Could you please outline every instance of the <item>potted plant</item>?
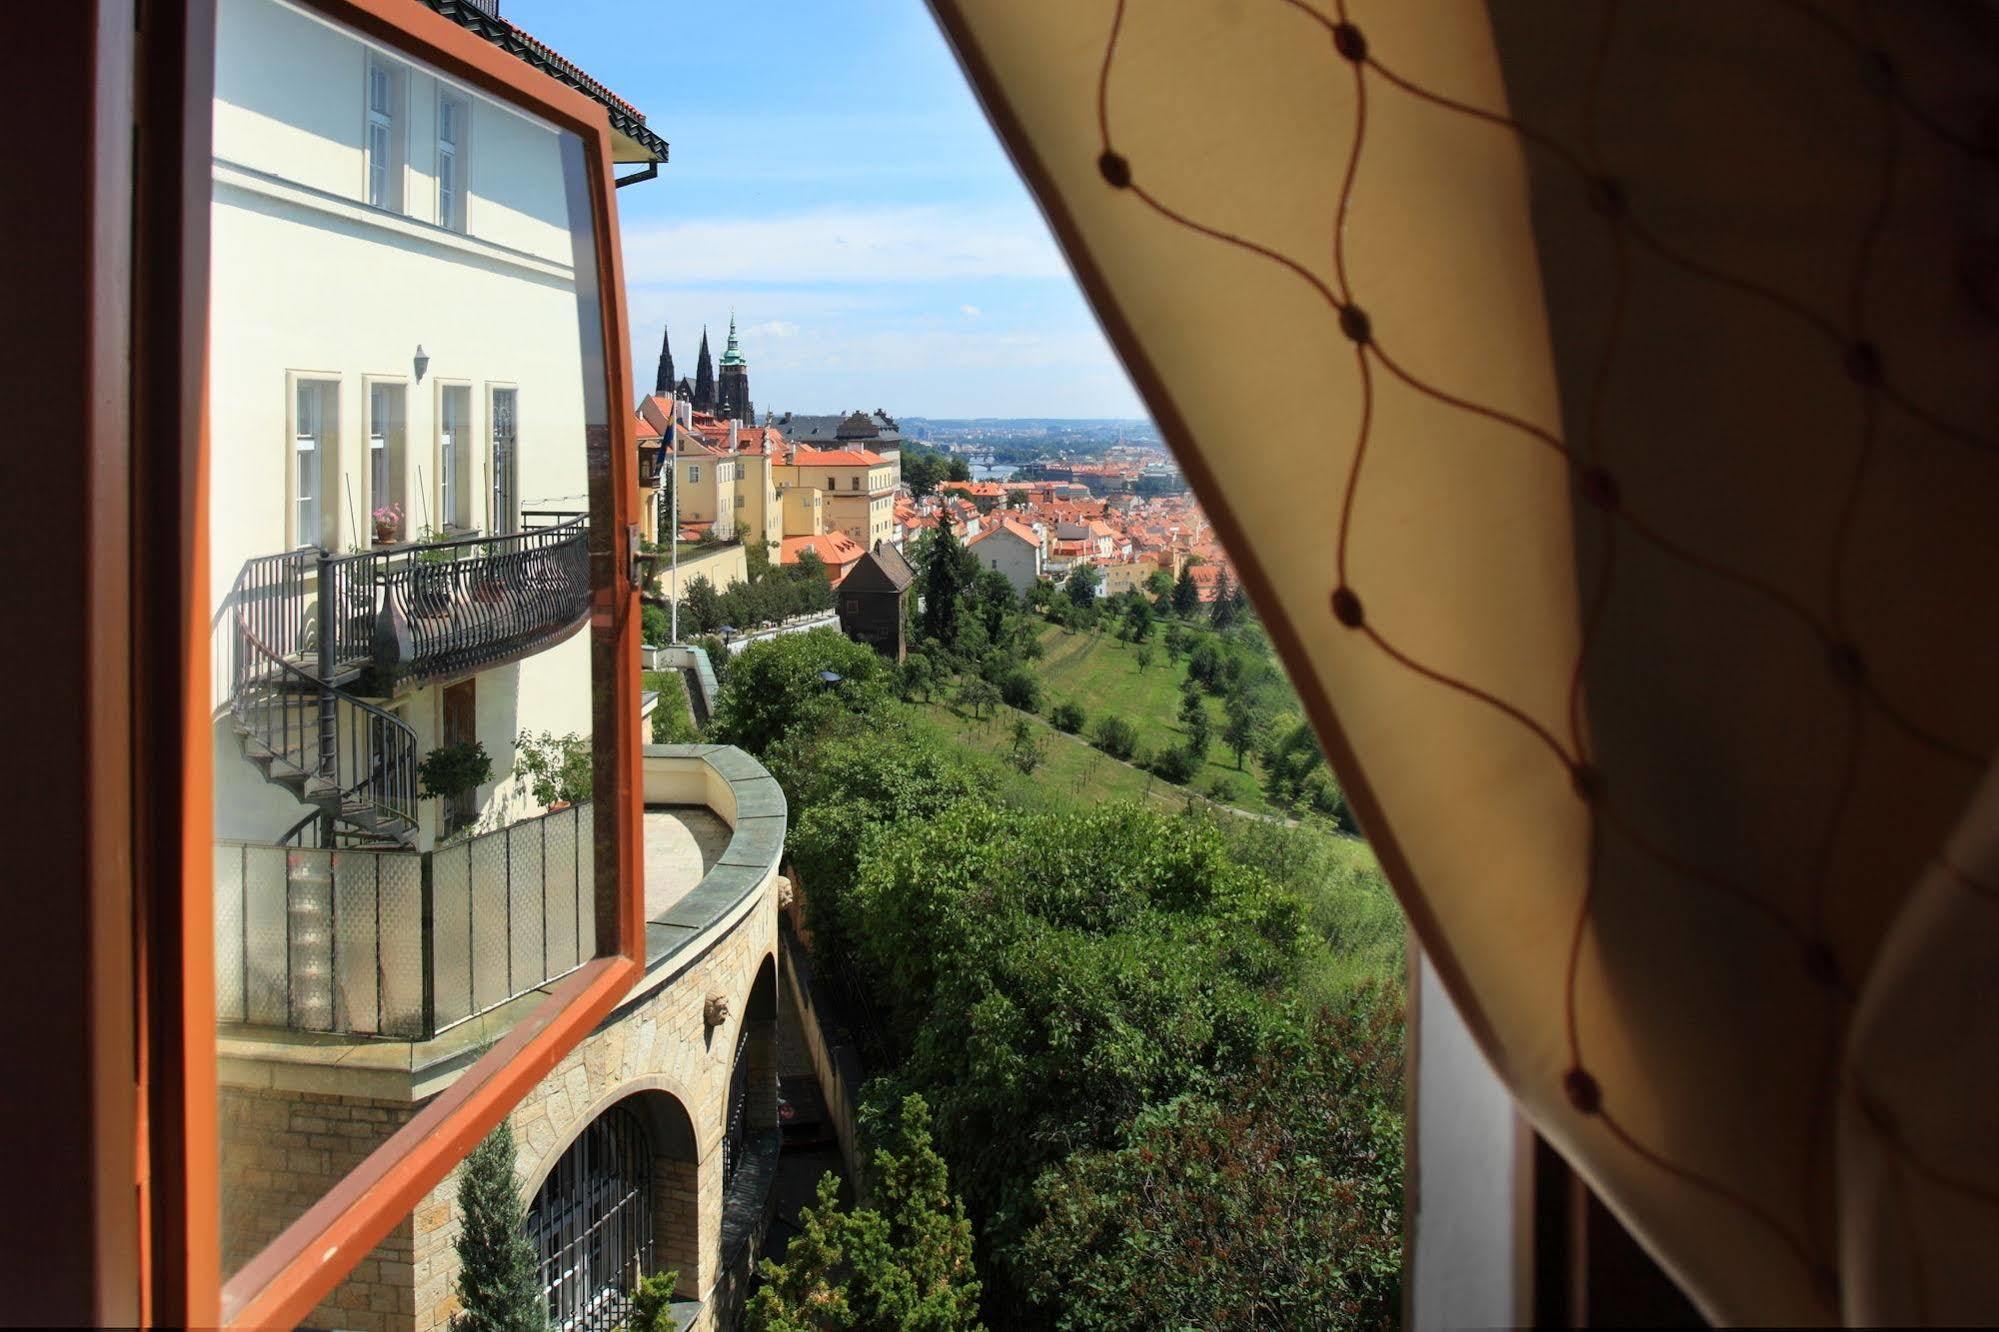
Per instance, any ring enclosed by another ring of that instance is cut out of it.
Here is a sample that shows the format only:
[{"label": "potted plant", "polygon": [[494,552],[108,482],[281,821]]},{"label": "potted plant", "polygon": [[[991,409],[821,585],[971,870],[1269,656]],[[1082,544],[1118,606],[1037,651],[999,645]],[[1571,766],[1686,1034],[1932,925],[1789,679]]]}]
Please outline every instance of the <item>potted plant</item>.
[{"label": "potted plant", "polygon": [[382,546],[395,544],[400,538],[403,521],[403,509],[399,502],[392,502],[372,510],[371,517],[375,545]]},{"label": "potted plant", "polygon": [[492,778],[492,761],[480,741],[472,741],[436,747],[426,754],[417,769],[421,796],[445,801],[445,821],[448,827],[455,826],[459,817],[469,812],[463,808],[464,799]]}]

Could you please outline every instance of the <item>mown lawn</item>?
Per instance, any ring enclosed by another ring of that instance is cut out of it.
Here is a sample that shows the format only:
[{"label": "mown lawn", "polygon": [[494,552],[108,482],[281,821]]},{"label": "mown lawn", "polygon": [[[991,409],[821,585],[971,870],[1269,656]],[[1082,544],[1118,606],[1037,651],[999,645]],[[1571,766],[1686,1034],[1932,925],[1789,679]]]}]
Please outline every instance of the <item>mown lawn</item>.
[{"label": "mown lawn", "polygon": [[[1184,741],[1186,731],[1178,715],[1187,661],[1170,662],[1164,648],[1164,624],[1155,626],[1152,665],[1141,670],[1136,646],[1107,633],[1072,632],[1051,624],[1042,627],[1039,636],[1045,654],[1031,665],[1044,687],[1044,712],[1060,701],[1074,701],[1086,712],[1085,734],[1105,714],[1122,716],[1139,729],[1145,755]],[[1219,699],[1207,699],[1216,740],[1210,747],[1206,764],[1191,786],[1204,795],[1221,783],[1233,793],[1226,803],[1256,813],[1284,813],[1263,795],[1261,766],[1254,755],[1246,755],[1243,769],[1237,770],[1234,755],[1218,740],[1226,720]],[[1272,725],[1290,725],[1299,709],[1286,688],[1286,708]]]}]

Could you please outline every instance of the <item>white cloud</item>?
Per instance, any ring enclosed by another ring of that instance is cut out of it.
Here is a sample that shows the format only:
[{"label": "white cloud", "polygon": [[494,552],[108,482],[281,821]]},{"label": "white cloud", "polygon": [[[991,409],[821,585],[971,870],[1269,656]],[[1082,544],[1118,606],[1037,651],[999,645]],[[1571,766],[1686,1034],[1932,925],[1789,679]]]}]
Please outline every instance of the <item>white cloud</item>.
[{"label": "white cloud", "polygon": [[670,224],[631,223],[622,237],[626,277],[634,285],[681,285],[734,283],[886,283],[970,278],[1067,276],[1067,267],[1040,218],[1029,208],[899,207],[818,209],[774,218],[703,219]]},{"label": "white cloud", "polygon": [[976,306],[968,304],[964,304],[959,307],[961,312],[968,318],[977,319],[981,314],[981,310]]},{"label": "white cloud", "polygon": [[743,336],[747,338],[759,337],[780,338],[788,338],[799,334],[799,324],[781,320],[772,320],[746,327],[742,331]]}]

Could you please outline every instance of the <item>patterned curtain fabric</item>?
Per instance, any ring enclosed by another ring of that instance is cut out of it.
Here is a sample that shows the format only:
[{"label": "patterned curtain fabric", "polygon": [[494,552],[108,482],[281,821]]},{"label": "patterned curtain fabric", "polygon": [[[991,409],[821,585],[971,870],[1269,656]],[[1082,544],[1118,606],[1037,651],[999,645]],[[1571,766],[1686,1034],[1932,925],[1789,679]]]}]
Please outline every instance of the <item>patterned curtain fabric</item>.
[{"label": "patterned curtain fabric", "polygon": [[1993,7],[1778,0],[1701,5],[1385,0],[932,0],[939,18],[1242,572],[1428,954],[1522,1108],[1716,1320],[1757,1324],[1992,1320],[1999,1308],[1999,789],[1981,790],[1999,723],[1999,34]]}]

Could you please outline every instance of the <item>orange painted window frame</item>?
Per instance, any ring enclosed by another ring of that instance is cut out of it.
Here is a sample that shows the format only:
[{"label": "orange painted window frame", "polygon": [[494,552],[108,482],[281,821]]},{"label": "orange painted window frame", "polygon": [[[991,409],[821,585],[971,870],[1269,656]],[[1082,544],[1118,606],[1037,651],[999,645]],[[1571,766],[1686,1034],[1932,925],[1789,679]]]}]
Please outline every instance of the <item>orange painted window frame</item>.
[{"label": "orange painted window frame", "polygon": [[180,427],[179,486],[163,486],[154,512],[134,514],[134,542],[157,558],[136,561],[135,596],[155,595],[177,622],[159,635],[182,662],[182,689],[149,741],[142,717],[134,753],[138,777],[172,787],[149,838],[142,819],[137,846],[159,854],[140,865],[137,1113],[142,1317],[150,1324],[252,1327],[294,1324],[307,1315],[524,1095],[613,1008],[644,970],[637,594],[629,552],[638,514],[637,459],[610,127],[602,106],[412,0],[295,0],[330,19],[580,136],[586,148],[602,327],[606,428],[587,439],[593,595],[591,622],[596,773],[597,952],[526,1019],[232,1278],[220,1285],[218,1113],[211,908],[212,767],[208,734],[207,610],[196,591],[206,587],[207,320],[214,0],[191,0],[140,31],[139,128],[134,346],[150,349],[132,380],[136,392],[152,379],[173,404]]}]

